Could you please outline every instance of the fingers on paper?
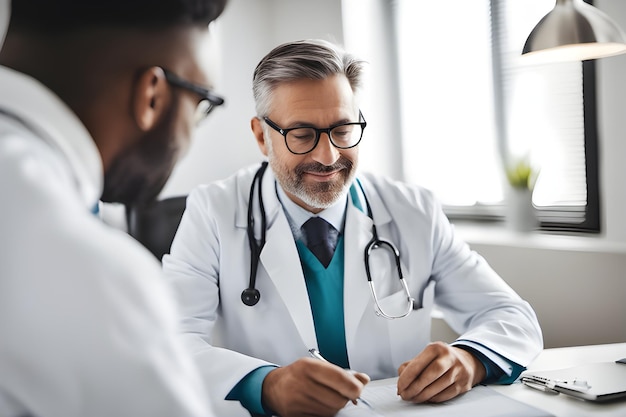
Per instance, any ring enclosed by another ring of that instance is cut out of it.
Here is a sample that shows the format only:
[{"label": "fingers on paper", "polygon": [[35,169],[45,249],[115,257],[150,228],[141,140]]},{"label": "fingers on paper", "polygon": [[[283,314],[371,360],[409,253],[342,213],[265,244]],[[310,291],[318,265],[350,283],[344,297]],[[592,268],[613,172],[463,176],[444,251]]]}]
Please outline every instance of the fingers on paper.
[{"label": "fingers on paper", "polygon": [[413,359],[399,366],[398,393],[403,400],[419,403],[424,402],[439,402],[448,400],[467,390],[464,384],[458,384],[465,379],[463,375],[465,371],[464,367],[460,365],[457,357],[451,347],[445,343],[438,342],[430,344],[418,355]]}]

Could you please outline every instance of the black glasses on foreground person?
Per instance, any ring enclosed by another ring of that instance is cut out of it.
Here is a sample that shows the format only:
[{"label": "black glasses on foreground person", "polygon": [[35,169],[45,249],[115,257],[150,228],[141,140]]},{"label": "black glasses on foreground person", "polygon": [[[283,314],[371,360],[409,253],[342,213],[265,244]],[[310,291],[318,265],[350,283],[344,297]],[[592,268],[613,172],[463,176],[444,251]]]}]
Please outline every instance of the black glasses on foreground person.
[{"label": "black glasses on foreground person", "polygon": [[339,149],[347,149],[357,146],[361,140],[363,132],[367,124],[360,110],[359,113],[359,122],[344,123],[326,128],[304,127],[297,127],[285,129],[281,128],[267,117],[264,117],[264,121],[272,128],[284,136],[287,148],[291,153],[300,155],[311,152],[318,144],[322,133],[326,133],[329,137],[332,144]]},{"label": "black glasses on foreground person", "polygon": [[166,80],[172,85],[181,88],[185,89],[199,95],[201,99],[194,115],[194,122],[197,124],[204,120],[216,107],[221,105],[225,102],[223,98],[213,93],[208,89],[181,78],[172,72],[163,68]]}]

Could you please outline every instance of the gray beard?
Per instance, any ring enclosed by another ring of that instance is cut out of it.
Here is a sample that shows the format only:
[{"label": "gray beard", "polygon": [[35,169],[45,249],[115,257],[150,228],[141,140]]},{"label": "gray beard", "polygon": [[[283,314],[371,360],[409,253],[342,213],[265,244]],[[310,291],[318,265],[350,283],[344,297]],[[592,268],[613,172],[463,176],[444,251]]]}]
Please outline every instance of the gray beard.
[{"label": "gray beard", "polygon": [[[333,184],[325,183],[320,183],[311,188],[307,188],[300,179],[305,169],[301,167],[297,167],[293,176],[285,175],[285,171],[276,158],[273,151],[271,140],[266,137],[265,142],[268,153],[268,160],[278,182],[284,191],[295,196],[308,206],[320,209],[325,209],[332,206],[346,196],[356,175],[356,164],[349,160],[343,157],[339,159],[335,165],[347,170],[349,174],[340,189],[334,189]],[[329,171],[334,170],[334,167],[328,167]],[[322,172],[322,168],[318,171]]]}]

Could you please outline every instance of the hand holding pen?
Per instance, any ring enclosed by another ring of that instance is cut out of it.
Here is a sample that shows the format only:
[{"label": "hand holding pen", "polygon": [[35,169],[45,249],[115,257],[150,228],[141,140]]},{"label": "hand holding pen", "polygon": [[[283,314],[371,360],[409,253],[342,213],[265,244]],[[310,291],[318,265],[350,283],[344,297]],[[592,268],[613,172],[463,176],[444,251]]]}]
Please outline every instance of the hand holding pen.
[{"label": "hand holding pen", "polygon": [[[315,358],[323,361],[329,363],[321,354],[317,349],[313,348],[312,347],[309,351],[310,355]],[[361,403],[367,407],[371,409],[373,409],[373,407],[366,401],[360,397],[355,398],[357,399],[352,400],[353,404]],[[358,373],[348,370],[348,372],[353,374],[357,374]],[[369,376],[367,380],[365,383],[369,382]]]},{"label": "hand holding pen", "polygon": [[286,366],[277,368],[268,373],[263,382],[262,389],[262,398],[264,407],[283,417],[308,415],[315,416],[333,416],[346,405],[348,400],[355,400],[359,397],[364,386],[370,380],[366,374],[348,372],[337,366],[322,360],[304,357]]}]

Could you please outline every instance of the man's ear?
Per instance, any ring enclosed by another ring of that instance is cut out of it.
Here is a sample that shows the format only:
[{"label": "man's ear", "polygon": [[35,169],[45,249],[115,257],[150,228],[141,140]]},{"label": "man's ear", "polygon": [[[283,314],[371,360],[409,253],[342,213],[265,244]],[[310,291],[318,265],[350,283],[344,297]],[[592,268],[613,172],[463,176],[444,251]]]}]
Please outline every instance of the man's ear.
[{"label": "man's ear", "polygon": [[268,155],[265,143],[262,122],[258,117],[253,117],[251,120],[251,128],[253,133],[255,137],[260,150],[266,156]]},{"label": "man's ear", "polygon": [[155,66],[142,71],[139,76],[134,85],[133,98],[133,115],[137,126],[143,131],[147,131],[151,129],[155,126],[170,104],[171,95],[167,80],[163,71],[160,67]]}]

